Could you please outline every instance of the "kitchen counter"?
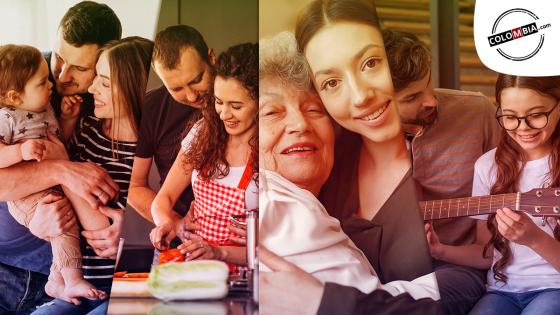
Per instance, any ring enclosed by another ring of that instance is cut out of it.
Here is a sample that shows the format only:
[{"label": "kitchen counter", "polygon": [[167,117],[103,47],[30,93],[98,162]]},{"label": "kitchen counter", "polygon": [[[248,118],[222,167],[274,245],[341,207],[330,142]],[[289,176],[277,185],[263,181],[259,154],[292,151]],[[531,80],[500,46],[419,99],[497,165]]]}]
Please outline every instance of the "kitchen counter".
[{"label": "kitchen counter", "polygon": [[112,297],[109,302],[108,315],[138,315],[142,314],[159,315],[159,314],[188,315],[257,315],[258,311],[257,305],[253,302],[250,294],[246,293],[229,294],[226,298],[219,300],[209,300],[176,302],[164,302],[154,298],[126,298]]}]

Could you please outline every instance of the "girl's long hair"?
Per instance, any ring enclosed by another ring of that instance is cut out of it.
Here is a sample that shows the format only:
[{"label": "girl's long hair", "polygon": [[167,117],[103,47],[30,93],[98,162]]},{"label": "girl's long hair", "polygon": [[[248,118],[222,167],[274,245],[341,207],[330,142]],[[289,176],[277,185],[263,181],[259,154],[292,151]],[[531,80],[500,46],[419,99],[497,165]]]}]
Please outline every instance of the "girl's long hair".
[{"label": "girl's long hair", "polygon": [[[226,159],[226,153],[229,137],[223,122],[217,113],[212,98],[202,110],[203,120],[193,140],[183,156],[183,167],[186,171],[191,168],[199,171],[199,175],[204,179],[223,178],[229,174],[229,164]],[[236,80],[246,89],[253,100],[258,101],[258,83],[259,77],[258,68],[259,56],[257,43],[245,43],[231,47],[226,51],[220,54],[215,65],[215,75],[225,79],[232,78]],[[249,140],[252,158],[253,179],[258,183],[258,131],[256,130]],[[255,111],[254,122],[258,126],[258,111]]]},{"label": "girl's long hair", "polygon": [[[497,172],[496,181],[491,189],[491,194],[513,193],[519,191],[519,181],[520,175],[527,161],[527,156],[521,147],[510,137],[505,129],[503,128],[500,141],[496,151],[495,158]],[[543,95],[553,97],[556,101],[560,101],[560,76],[546,77],[525,77],[500,74],[496,84],[496,99],[498,104],[501,104],[501,92],[506,88],[514,87],[531,89]],[[499,251],[502,256],[492,267],[495,279],[502,282],[507,282],[507,277],[502,271],[505,266],[510,262],[512,254],[509,245],[509,241],[502,236],[498,231],[496,219],[496,214],[491,214],[488,219],[487,224],[492,237],[484,249],[484,253],[493,246]],[[557,123],[555,130],[551,136],[552,146],[551,154],[549,160],[550,172],[547,177],[550,187],[560,187],[560,123]],[[558,224],[554,230],[554,238],[560,241],[560,227]]]}]

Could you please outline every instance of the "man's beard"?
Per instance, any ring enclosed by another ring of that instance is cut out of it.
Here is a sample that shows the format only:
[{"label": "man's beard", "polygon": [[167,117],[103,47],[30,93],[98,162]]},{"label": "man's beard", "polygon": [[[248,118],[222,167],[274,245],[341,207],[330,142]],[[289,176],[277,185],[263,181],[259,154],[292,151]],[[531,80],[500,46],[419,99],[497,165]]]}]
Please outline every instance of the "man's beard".
[{"label": "man's beard", "polygon": [[437,107],[433,107],[428,110],[424,110],[423,112],[419,112],[414,119],[402,119],[403,124],[420,126],[425,127],[430,125],[433,124],[437,117]]}]

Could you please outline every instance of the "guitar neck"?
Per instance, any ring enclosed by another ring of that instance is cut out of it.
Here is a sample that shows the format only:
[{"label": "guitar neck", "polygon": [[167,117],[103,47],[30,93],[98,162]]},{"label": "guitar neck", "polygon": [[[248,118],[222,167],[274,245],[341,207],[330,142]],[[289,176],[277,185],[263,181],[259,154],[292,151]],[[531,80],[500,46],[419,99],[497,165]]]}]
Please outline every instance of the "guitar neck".
[{"label": "guitar neck", "polygon": [[509,193],[507,194],[503,194],[486,196],[458,198],[441,200],[423,201],[419,203],[424,220],[430,220],[448,218],[460,217],[487,214],[495,213],[499,209],[507,207],[513,210],[519,210],[520,194],[518,193]]}]

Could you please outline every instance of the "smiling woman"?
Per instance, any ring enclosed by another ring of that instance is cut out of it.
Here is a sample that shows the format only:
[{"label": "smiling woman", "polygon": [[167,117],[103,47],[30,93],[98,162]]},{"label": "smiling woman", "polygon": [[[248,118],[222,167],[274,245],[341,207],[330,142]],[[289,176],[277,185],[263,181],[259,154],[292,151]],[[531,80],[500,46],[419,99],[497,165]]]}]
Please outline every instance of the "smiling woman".
[{"label": "smiling woman", "polygon": [[[237,44],[221,54],[216,61],[213,103],[206,104],[202,109],[203,118],[194,125],[182,142],[182,147],[162,187],[151,205],[151,212],[157,225],[150,234],[151,243],[158,249],[166,249],[171,246],[171,241],[176,235],[184,242],[178,247],[188,260],[203,259],[215,259],[241,265],[246,262],[246,252],[244,247],[234,241],[240,236],[228,227],[229,217],[233,215],[244,215],[248,209],[258,208],[257,168],[258,158],[257,108],[258,80],[257,66],[258,50],[256,43]],[[180,194],[192,182],[195,199],[185,220],[178,215],[168,216]],[[200,228],[193,233],[184,233],[184,221],[197,224]]]},{"label": "smiling woman", "polygon": [[340,220],[345,231],[366,255],[382,281],[410,280],[432,271],[427,245],[422,239],[423,229],[415,195],[415,186],[412,179],[409,159],[394,98],[393,87],[381,32],[377,20],[375,8],[371,2],[358,0],[318,0],[310,3],[299,15],[295,32],[299,50],[305,55],[310,68],[312,81],[329,114],[343,128],[337,138],[333,171],[319,196],[329,213]]},{"label": "smiling woman", "polygon": [[[342,286],[352,287],[353,293],[360,292],[376,296],[386,304],[393,303],[391,297],[406,292],[416,299],[427,297],[437,299],[439,295],[433,274],[409,281],[398,281],[383,283],[380,278],[397,274],[382,263],[382,269],[373,268],[368,259],[343,231],[338,220],[330,216],[317,197],[322,191],[333,166],[335,151],[335,136],[332,122],[311,81],[310,70],[303,55],[297,52],[295,40],[292,34],[286,32],[260,41],[259,71],[260,75],[259,98],[260,165],[259,226],[259,241],[261,253],[260,276],[260,311],[271,314],[278,313],[354,313],[349,309],[333,309],[351,301],[343,301]],[[379,242],[377,231],[373,229],[363,238],[370,243],[361,242],[374,249],[383,244]],[[297,297],[305,300],[306,307],[294,310],[288,301]],[[409,270],[395,266],[394,270],[404,275]],[[396,237],[394,245],[402,247],[401,240]],[[336,299],[326,298],[327,294],[337,295]],[[274,263],[271,255],[283,263]],[[395,236],[389,231],[382,236]],[[388,293],[387,297],[380,297],[384,293]],[[385,248],[389,255],[394,254]],[[410,271],[407,276],[414,277]],[[325,290],[321,299],[321,290]]]}]

